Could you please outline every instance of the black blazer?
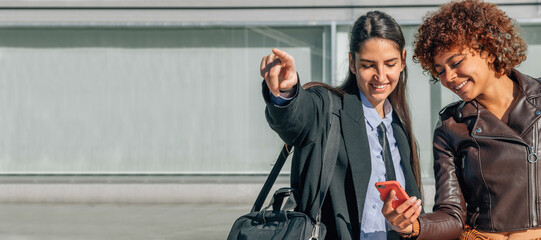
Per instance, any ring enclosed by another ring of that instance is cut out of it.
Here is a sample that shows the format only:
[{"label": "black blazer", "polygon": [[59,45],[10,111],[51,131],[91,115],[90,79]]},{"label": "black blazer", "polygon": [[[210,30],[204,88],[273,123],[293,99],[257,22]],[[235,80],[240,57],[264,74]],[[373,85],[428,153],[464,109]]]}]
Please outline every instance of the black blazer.
[{"label": "black blazer", "polygon": [[[360,239],[360,227],[367,188],[372,186],[368,186],[371,170],[370,154],[362,103],[358,95],[345,94],[342,98],[342,108],[339,113],[342,133],[336,168],[322,210],[322,221],[327,227],[327,239]],[[283,141],[295,147],[291,171],[291,186],[297,189],[301,197],[300,210],[314,217],[318,214],[312,206],[315,204],[320,174],[327,169],[321,169],[322,149],[326,141],[330,121],[329,114],[329,97],[324,87],[313,87],[305,90],[297,86],[297,95],[287,106],[276,106],[270,102],[269,90],[263,81],[263,95],[267,105],[266,110],[266,118],[271,128],[281,137]],[[406,189],[407,195],[420,197],[414,177],[411,164],[411,153],[408,139],[398,117],[394,115],[392,124],[393,130],[399,149],[406,182]],[[396,232],[392,232],[387,239],[400,239]]]}]

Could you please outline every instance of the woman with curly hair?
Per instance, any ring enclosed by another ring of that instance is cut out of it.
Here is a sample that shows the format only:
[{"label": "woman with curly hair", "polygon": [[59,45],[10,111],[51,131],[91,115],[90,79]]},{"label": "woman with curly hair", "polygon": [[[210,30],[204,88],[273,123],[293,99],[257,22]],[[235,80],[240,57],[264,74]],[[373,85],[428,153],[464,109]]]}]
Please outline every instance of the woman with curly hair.
[{"label": "woman with curly hair", "polygon": [[382,211],[388,221],[400,232],[407,227],[414,230],[410,236],[419,239],[524,239],[541,238],[541,166],[537,159],[541,151],[541,82],[513,68],[525,60],[527,47],[512,19],[494,5],[477,0],[464,0],[444,5],[426,17],[416,36],[414,57],[433,78],[460,97],[462,101],[451,104],[440,111],[440,120],[434,132],[434,169],[436,184],[436,193],[433,213],[423,214],[413,221],[402,216],[407,204],[393,209],[387,200]]}]

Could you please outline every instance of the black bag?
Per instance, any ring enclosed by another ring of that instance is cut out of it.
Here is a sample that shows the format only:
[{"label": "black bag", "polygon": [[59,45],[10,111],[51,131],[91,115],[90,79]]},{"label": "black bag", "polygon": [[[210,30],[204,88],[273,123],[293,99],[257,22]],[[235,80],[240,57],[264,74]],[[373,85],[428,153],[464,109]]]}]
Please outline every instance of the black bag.
[{"label": "black bag", "polygon": [[[270,204],[262,210],[249,213],[236,220],[227,239],[259,239],[263,240],[272,239],[301,239],[305,240],[312,239],[324,239],[326,230],[325,226],[320,222],[301,212],[294,211],[297,199],[294,189],[290,188],[281,188],[275,192]],[[283,207],[281,207],[284,199],[287,197],[287,201]],[[268,209],[272,206],[272,210]]]},{"label": "black bag", "polygon": [[[302,212],[295,211],[299,199],[296,192],[293,188],[281,188],[275,192],[271,201],[263,210],[260,210],[266,198],[290,152],[287,144],[283,147],[278,159],[259,194],[251,212],[238,218],[233,225],[227,239],[230,240],[264,240],[271,239],[276,240],[281,239],[310,240],[325,239],[326,227],[320,220],[322,206],[332,178],[333,171],[322,171],[317,198],[319,198],[318,214],[314,218]],[[334,169],[336,164],[340,141],[340,124],[338,114],[339,108],[336,103],[333,107],[333,98],[339,98],[329,92],[330,104],[331,125],[325,147],[322,162],[322,169]],[[283,200],[287,197],[287,201],[283,205]]]}]

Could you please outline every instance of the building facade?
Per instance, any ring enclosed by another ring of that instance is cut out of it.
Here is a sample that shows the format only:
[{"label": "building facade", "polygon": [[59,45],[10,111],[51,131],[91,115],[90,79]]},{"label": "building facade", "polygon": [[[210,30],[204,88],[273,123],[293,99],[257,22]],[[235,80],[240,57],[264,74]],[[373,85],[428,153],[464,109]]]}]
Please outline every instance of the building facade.
[{"label": "building facade", "polygon": [[[439,84],[430,83],[429,78],[411,58],[414,34],[424,15],[446,1],[407,1],[389,0],[377,5],[372,1],[328,1],[314,0],[287,1],[201,0],[197,1],[163,0],[152,1],[132,0],[99,1],[85,0],[17,1],[7,0],[0,2],[0,78],[1,103],[0,132],[0,201],[78,201],[227,202],[252,201],[276,158],[282,142],[265,122],[259,70],[260,59],[275,47],[286,50],[295,57],[301,82],[316,81],[339,85],[347,74],[348,35],[350,26],[362,14],[371,10],[382,10],[394,17],[402,26],[407,42],[409,81],[408,91],[416,137],[421,151],[422,174],[429,203],[433,195],[431,142],[438,111],[444,106],[458,98]],[[529,45],[528,58],[518,69],[535,77],[541,76],[541,15],[541,2],[537,0],[511,1],[492,1],[517,20]],[[287,168],[279,183],[287,184]]]}]

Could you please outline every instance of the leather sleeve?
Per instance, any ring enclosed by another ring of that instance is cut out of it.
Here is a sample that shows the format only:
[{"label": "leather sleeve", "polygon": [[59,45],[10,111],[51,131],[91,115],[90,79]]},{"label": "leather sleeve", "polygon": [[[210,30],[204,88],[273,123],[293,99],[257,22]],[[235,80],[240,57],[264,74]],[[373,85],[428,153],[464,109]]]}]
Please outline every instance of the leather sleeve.
[{"label": "leather sleeve", "polygon": [[452,138],[447,130],[441,119],[434,133],[433,149],[435,162],[434,163],[434,169],[436,189],[435,204],[433,209],[433,213],[424,214],[419,217],[420,229],[420,233],[417,239],[457,239],[463,231],[466,217],[466,205],[464,197],[459,184],[460,165],[457,166],[455,158],[455,149],[453,146]]}]

